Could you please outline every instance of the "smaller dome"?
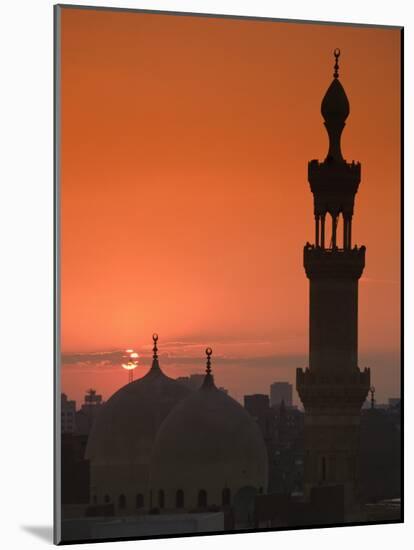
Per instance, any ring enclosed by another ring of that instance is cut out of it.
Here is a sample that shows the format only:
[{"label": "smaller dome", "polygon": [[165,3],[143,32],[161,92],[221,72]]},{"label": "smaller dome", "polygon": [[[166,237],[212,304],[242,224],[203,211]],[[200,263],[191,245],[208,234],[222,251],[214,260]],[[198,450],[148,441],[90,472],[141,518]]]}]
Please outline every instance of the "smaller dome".
[{"label": "smaller dome", "polygon": [[348,117],[350,110],[349,102],[344,89],[338,78],[334,78],[323,98],[321,106],[321,113],[326,123],[332,120],[338,120],[344,122]]},{"label": "smaller dome", "polygon": [[[151,487],[155,495],[162,492],[165,497],[165,508],[172,508],[176,506],[176,494],[180,490],[185,502],[184,507],[191,510],[200,506],[200,493],[204,494],[204,504],[219,506],[223,505],[223,494],[227,493],[231,502],[247,489],[253,492],[266,492],[267,487],[268,465],[267,452],[263,437],[255,421],[240,404],[215,386],[208,359],[207,373],[201,388],[179,403],[166,418],[160,428],[154,446],[151,464]],[[212,353],[208,347],[208,357]]]}]

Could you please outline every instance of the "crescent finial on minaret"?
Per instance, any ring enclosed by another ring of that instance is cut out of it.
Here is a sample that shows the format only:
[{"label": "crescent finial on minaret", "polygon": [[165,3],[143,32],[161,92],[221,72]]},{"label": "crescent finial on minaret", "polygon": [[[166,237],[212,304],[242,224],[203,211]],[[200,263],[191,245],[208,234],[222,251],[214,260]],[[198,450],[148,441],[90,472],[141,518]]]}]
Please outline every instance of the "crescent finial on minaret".
[{"label": "crescent finial on minaret", "polygon": [[336,80],[339,76],[339,65],[338,60],[340,56],[341,53],[339,48],[336,48],[334,51],[335,63],[334,68],[334,72],[333,76]]},{"label": "crescent finial on minaret", "polygon": [[206,351],[207,359],[206,373],[207,375],[211,375],[211,362],[212,348],[208,347],[207,347],[205,351]]}]

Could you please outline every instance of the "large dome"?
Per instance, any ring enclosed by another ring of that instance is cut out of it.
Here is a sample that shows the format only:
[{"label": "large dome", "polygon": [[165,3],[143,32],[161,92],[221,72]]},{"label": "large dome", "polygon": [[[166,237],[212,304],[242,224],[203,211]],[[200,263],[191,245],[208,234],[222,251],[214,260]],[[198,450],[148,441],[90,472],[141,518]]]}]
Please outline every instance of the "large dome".
[{"label": "large dome", "polygon": [[238,494],[244,491],[267,492],[268,462],[266,449],[261,432],[252,418],[241,405],[216,387],[208,364],[207,374],[201,388],[179,403],[162,424],[156,438],[151,463],[151,484],[153,505],[169,509],[182,508],[189,510],[214,506],[232,505]]},{"label": "large dome", "polygon": [[122,387],[106,402],[90,433],[85,456],[91,461],[91,494],[92,502],[97,504],[114,503],[116,509],[121,508],[127,510],[149,507],[148,490],[148,468],[153,445],[158,429],[164,419],[175,405],[190,393],[189,389],[164,374],[159,366],[156,344],[157,336],[154,334],[154,356],[151,369],[144,377]]}]

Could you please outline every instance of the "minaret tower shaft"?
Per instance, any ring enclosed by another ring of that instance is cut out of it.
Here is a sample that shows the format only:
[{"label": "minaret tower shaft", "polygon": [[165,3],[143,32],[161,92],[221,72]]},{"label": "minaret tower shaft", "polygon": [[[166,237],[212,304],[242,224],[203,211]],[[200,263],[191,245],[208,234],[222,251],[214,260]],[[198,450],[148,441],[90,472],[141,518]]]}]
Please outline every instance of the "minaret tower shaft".
[{"label": "minaret tower shaft", "polygon": [[[361,371],[358,367],[358,281],[365,266],[365,247],[352,244],[352,224],[355,198],[361,178],[361,166],[359,162],[347,163],[341,154],[341,135],[350,111],[348,99],[339,79],[339,60],[340,52],[337,48],[334,53],[335,58],[334,77],[322,101],[321,111],[329,139],[329,148],[325,161],[311,160],[308,165],[308,179],[314,199],[315,243],[304,246],[304,267],[310,283],[309,338],[309,369],[297,369],[297,389],[305,410],[305,490],[308,494],[312,487],[324,485],[344,485],[345,505],[352,505],[357,497],[357,461],[360,415],[360,410],[370,387],[370,369]],[[337,228],[342,221],[341,235]]]}]

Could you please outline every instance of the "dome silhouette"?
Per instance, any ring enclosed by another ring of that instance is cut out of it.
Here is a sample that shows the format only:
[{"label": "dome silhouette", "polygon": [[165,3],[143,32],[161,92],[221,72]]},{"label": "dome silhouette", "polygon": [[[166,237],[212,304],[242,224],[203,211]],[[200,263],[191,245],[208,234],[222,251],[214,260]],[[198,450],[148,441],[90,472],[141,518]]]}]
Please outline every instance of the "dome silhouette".
[{"label": "dome silhouette", "polygon": [[156,343],[158,337],[154,334],[154,356],[151,368],[145,376],[124,386],[114,394],[105,404],[91,431],[85,455],[91,461],[91,497],[95,503],[103,503],[106,495],[117,507],[120,496],[124,495],[125,499],[121,499],[123,512],[136,511],[136,500],[143,501],[142,507],[149,507],[148,484],[149,462],[155,437],[158,429],[164,419],[175,405],[191,392],[188,388],[165,375],[159,366]]},{"label": "dome silhouette", "polygon": [[201,388],[179,403],[161,425],[154,446],[151,463],[151,487],[153,499],[162,494],[163,505],[166,509],[183,508],[189,510],[214,506],[230,506],[239,491],[247,487],[253,489],[253,494],[267,490],[268,465],[267,451],[261,432],[253,419],[241,405],[215,386],[208,359],[207,373]]}]

